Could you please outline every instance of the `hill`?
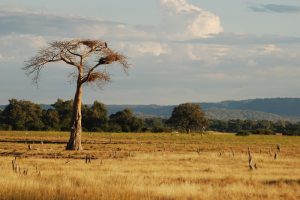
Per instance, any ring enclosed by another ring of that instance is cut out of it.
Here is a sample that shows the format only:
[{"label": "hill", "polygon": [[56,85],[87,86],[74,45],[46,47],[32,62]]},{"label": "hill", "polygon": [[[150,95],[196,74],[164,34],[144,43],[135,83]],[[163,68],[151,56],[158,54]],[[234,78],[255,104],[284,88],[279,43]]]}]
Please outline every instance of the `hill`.
[{"label": "hill", "polygon": [[253,99],[249,100],[233,101],[225,101],[218,103],[201,103],[202,108],[205,109],[210,109],[214,108],[223,109],[227,109],[232,110],[230,109],[245,110],[259,111],[263,112],[276,114],[281,116],[296,117],[300,117],[300,98],[268,98],[266,99]]},{"label": "hill", "polygon": [[224,121],[232,119],[249,120],[261,120],[276,121],[283,120],[281,121],[286,121],[295,122],[300,121],[300,118],[294,117],[287,117],[269,113],[259,111],[243,110],[237,110],[233,109],[229,110],[225,109],[209,109],[204,111],[207,118],[212,119],[224,120]]},{"label": "hill", "polygon": [[[217,103],[199,103],[205,112],[207,117],[213,119],[227,120],[232,119],[266,120],[275,121],[281,120],[294,121],[300,121],[300,98],[270,98],[268,99],[256,99],[236,101],[225,101]],[[146,117],[153,116],[157,116],[165,118],[169,118],[175,105],[168,105],[164,106],[156,105],[108,105],[108,110],[110,114],[117,112],[126,108],[130,108],[137,115]]]}]

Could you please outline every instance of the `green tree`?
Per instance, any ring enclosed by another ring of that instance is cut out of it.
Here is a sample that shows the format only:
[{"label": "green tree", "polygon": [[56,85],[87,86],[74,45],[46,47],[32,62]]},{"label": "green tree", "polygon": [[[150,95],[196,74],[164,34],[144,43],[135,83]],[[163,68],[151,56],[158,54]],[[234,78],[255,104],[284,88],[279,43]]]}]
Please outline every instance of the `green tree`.
[{"label": "green tree", "polygon": [[185,131],[186,133],[190,133],[190,131],[199,132],[197,131],[202,131],[205,129],[206,125],[206,120],[204,114],[201,109],[201,108],[198,104],[186,103],[185,104],[181,104],[173,109],[172,115],[171,116],[167,122],[170,125],[180,131]]},{"label": "green tree", "polygon": [[54,130],[58,131],[61,130],[60,122],[60,118],[59,114],[56,110],[50,109],[43,111],[43,120],[44,126],[45,124],[44,130]]},{"label": "green tree", "polygon": [[71,100],[63,101],[62,99],[58,99],[52,106],[58,114],[59,116],[59,124],[60,130],[65,131],[69,130],[69,128],[72,122],[72,112],[73,100]]},{"label": "green tree", "polygon": [[258,120],[257,128],[260,129],[271,129],[272,127],[272,125],[270,121],[264,120],[260,120],[259,122]]},{"label": "green tree", "polygon": [[146,131],[150,131],[155,133],[164,132],[168,131],[164,121],[162,118],[154,117],[156,118],[148,118],[144,120]]},{"label": "green tree", "polygon": [[5,108],[3,112],[4,118],[4,122],[14,130],[41,130],[44,126],[43,122],[42,121],[42,110],[41,106],[33,103],[29,101],[25,101],[21,100],[20,100],[13,99],[9,100],[9,105]]},{"label": "green tree", "polygon": [[0,109],[0,130],[4,130],[7,129],[7,126],[4,121],[3,111]]},{"label": "green tree", "polygon": [[107,110],[104,104],[101,103],[97,101],[95,101],[91,107],[92,108],[88,108],[88,107],[82,110],[86,110],[83,113],[83,125],[87,130],[92,131],[103,131],[107,129],[108,118],[107,114]]},{"label": "green tree", "polygon": [[241,131],[242,130],[243,122],[244,121],[237,119],[239,120],[229,120],[228,123],[228,131],[230,132],[234,132],[236,133]]},{"label": "green tree", "polygon": [[217,120],[209,120],[208,122],[209,126],[209,130],[215,131],[226,132],[228,129],[228,125],[227,121]]},{"label": "green tree", "polygon": [[111,131],[134,132],[140,132],[143,127],[143,120],[136,117],[135,117],[130,109],[125,109],[122,111],[120,111],[114,114],[110,115],[109,124]]}]

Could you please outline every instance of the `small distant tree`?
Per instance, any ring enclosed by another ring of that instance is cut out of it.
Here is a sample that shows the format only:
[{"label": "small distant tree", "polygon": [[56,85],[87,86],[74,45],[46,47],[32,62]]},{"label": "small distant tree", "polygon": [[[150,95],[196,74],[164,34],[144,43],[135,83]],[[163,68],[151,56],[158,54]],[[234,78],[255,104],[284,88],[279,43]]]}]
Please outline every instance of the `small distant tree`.
[{"label": "small distant tree", "polygon": [[23,69],[27,71],[29,75],[34,73],[33,80],[37,83],[41,71],[47,64],[55,62],[63,62],[68,65],[73,66],[75,70],[74,75],[76,79],[76,90],[73,105],[73,109],[72,122],[69,141],[66,147],[67,150],[81,150],[82,148],[81,142],[82,122],[82,115],[81,111],[83,90],[83,84],[96,83],[101,87],[102,84],[110,81],[110,77],[106,67],[100,68],[100,66],[105,66],[117,62],[121,64],[124,70],[127,70],[129,66],[125,56],[108,48],[107,43],[99,40],[71,40],[69,41],[56,41],[49,44],[47,48],[41,49],[36,56],[27,61]]},{"label": "small distant tree", "polygon": [[208,126],[209,126],[208,128],[213,131],[226,132],[228,129],[228,125],[227,121],[218,120],[214,119],[210,119],[208,122]]},{"label": "small distant tree", "polygon": [[236,133],[242,130],[243,122],[242,120],[238,119],[236,120],[229,120],[228,123],[228,131],[230,132],[234,132]]},{"label": "small distant tree", "polygon": [[145,126],[145,131],[150,131],[156,133],[163,132],[167,132],[169,131],[165,125],[165,120],[161,118],[157,117],[152,117],[154,118],[147,118],[144,120]]},{"label": "small distant tree", "polygon": [[122,111],[120,111],[114,114],[110,115],[109,124],[112,130],[110,131],[114,131],[121,132],[119,131],[126,132],[140,132],[143,127],[143,120],[139,119],[140,118],[135,117],[130,109],[125,109]]},{"label": "small distant tree", "polygon": [[205,128],[206,124],[206,120],[203,112],[198,104],[186,103],[184,104],[180,104],[179,106],[175,107],[170,118],[167,122],[170,125],[180,131],[185,131],[186,133],[190,133],[190,131],[194,131],[196,132],[203,131]]}]

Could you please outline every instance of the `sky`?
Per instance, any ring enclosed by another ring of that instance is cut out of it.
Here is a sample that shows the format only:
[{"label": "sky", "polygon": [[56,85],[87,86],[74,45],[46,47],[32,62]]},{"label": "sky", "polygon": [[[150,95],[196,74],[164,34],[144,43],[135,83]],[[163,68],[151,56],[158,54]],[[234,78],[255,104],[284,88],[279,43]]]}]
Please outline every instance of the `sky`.
[{"label": "sky", "polygon": [[36,54],[39,49],[46,47],[48,43],[55,40],[88,39],[100,39],[106,41],[110,47],[128,56],[131,67],[127,76],[119,65],[108,66],[113,81],[99,90],[96,86],[85,87],[83,103],[91,103],[96,100],[108,104],[176,104],[188,102],[217,102],[225,100],[236,100],[258,98],[287,97],[300,97],[300,0],[294,0],[182,0],[55,0],[0,0],[0,104],[7,104],[11,98],[30,100],[37,103],[53,103],[59,98],[72,100],[76,87],[69,77],[72,67],[58,63],[51,63],[44,68],[38,86],[33,84],[31,80],[22,69],[24,62]]}]

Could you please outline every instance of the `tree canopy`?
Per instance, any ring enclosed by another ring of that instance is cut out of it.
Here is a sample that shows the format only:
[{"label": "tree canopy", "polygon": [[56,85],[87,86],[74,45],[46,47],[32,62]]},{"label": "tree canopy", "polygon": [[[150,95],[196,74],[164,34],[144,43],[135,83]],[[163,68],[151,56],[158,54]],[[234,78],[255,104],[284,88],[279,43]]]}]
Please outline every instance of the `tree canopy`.
[{"label": "tree canopy", "polygon": [[205,128],[206,124],[206,120],[202,111],[199,105],[190,103],[187,103],[183,104],[178,105],[180,106],[175,107],[170,118],[167,123],[169,124],[176,129],[180,131],[184,131],[188,133],[191,131],[197,132],[201,131]]}]

